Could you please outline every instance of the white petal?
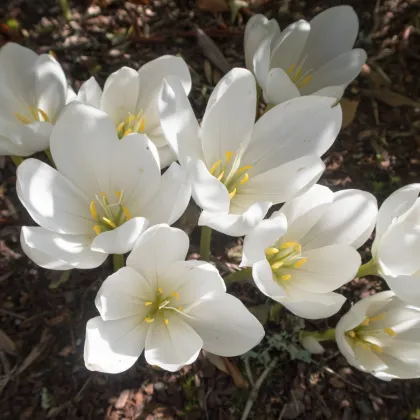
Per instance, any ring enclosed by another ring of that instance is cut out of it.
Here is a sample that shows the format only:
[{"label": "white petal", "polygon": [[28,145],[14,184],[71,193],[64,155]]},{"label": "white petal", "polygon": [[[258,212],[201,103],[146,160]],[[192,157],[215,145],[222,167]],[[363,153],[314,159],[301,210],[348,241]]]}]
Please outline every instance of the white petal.
[{"label": "white petal", "polygon": [[91,249],[95,251],[111,254],[124,254],[132,250],[137,240],[140,236],[147,228],[149,225],[149,221],[142,217],[134,217],[115,229],[101,233],[92,240]]},{"label": "white petal", "polygon": [[286,217],[288,225],[287,231],[283,238],[283,242],[291,241],[295,241],[299,242],[304,235],[315,225],[329,207],[333,200],[333,192],[327,187],[316,184],[305,193],[294,199],[286,203],[282,206],[281,211]]},{"label": "white petal", "polygon": [[276,242],[279,238],[283,236],[287,229],[287,221],[285,215],[279,212],[275,212],[269,219],[263,220],[244,237],[242,260],[240,266],[250,266],[256,262],[265,259],[265,249]]},{"label": "white petal", "polygon": [[149,309],[144,303],[148,301],[154,301],[156,296],[145,279],[136,271],[129,267],[124,267],[119,270],[110,276],[104,281],[95,298],[95,304],[103,320],[106,321],[136,316],[141,320],[147,315]]},{"label": "white petal", "polygon": [[147,362],[151,365],[156,365],[168,371],[177,371],[183,366],[191,363],[196,360],[203,345],[203,341],[197,333],[185,322],[177,315],[167,310],[166,314],[168,322],[166,326],[162,318],[156,318],[151,325],[147,335],[145,349],[145,357]]},{"label": "white petal", "polygon": [[[271,39],[269,36],[262,40],[262,41],[256,50],[253,57],[252,66],[252,70],[254,74],[258,84],[265,92],[268,88],[266,85],[270,69],[270,51]],[[266,95],[264,95],[264,99],[266,100]]]},{"label": "white petal", "polygon": [[173,264],[177,261],[181,261],[185,260],[189,246],[189,239],[187,234],[179,229],[171,228],[167,225],[161,224],[152,227],[142,234],[127,259],[126,265],[138,271],[150,284],[152,290],[156,290],[158,286],[157,279]]},{"label": "white petal", "polygon": [[21,236],[21,244],[23,249],[29,258],[42,267],[53,269],[67,269],[72,268],[87,269],[96,268],[104,262],[108,255],[103,253],[93,251],[90,247],[91,238],[87,235],[73,235],[59,234],[40,227],[22,227]]},{"label": "white petal", "polygon": [[138,98],[140,86],[140,79],[137,71],[128,67],[123,67],[112,74],[106,79],[101,99],[101,109],[109,115],[115,125],[128,118],[129,113],[136,115]]},{"label": "white petal", "polygon": [[17,168],[17,193],[20,200],[35,221],[43,227],[59,233],[78,234],[91,233],[94,222],[90,214],[88,201],[82,192],[57,171],[48,165],[35,159],[27,159]]},{"label": "white petal", "polygon": [[310,22],[310,35],[304,49],[302,56],[309,54],[305,62],[305,67],[315,69],[339,55],[352,49],[358,33],[358,18],[353,8],[349,6],[338,6],[327,9],[313,18]]},{"label": "white petal", "polygon": [[379,210],[376,225],[376,236],[382,236],[395,219],[396,218],[401,216],[413,207],[419,195],[420,189],[420,184],[410,184],[395,191],[384,201]]},{"label": "white petal", "polygon": [[47,149],[50,145],[50,137],[53,127],[52,123],[44,122],[35,122],[29,124],[23,125],[21,124],[19,128],[19,140],[24,150],[21,156],[28,156],[40,151]]},{"label": "white petal", "polygon": [[245,235],[259,223],[265,216],[272,204],[269,202],[256,202],[249,207],[243,214],[219,213],[211,213],[204,210],[201,214],[198,223],[199,226],[207,226],[215,230],[230,236],[241,236]]},{"label": "white petal", "polygon": [[229,194],[226,188],[217,178],[210,174],[204,162],[200,160],[193,160],[188,163],[187,169],[189,178],[190,178],[193,198],[197,205],[205,210],[213,213],[216,212],[227,212],[230,204]]},{"label": "white petal", "polygon": [[327,293],[339,288],[354,278],[361,264],[361,259],[359,253],[352,247],[345,245],[332,245],[321,248],[313,249],[309,251],[303,250],[302,256],[308,259],[299,269],[293,268],[286,271],[293,277],[289,282],[303,290],[313,293]]},{"label": "white petal", "polygon": [[[177,158],[176,154],[168,144],[166,144],[166,145],[162,147],[158,147],[157,150],[159,157],[160,164],[160,168],[163,169],[167,167],[173,163],[177,160]],[[157,137],[153,137],[152,135],[148,134],[148,136],[155,145],[156,145]],[[161,138],[165,138],[162,134]]]},{"label": "white petal", "polygon": [[268,36],[275,39],[280,33],[280,29],[278,23],[273,19],[269,20],[261,14],[254,14],[249,20],[245,28],[244,39],[244,46],[246,67],[250,70],[252,70],[252,63],[255,52],[262,41]]},{"label": "white petal", "polygon": [[199,126],[189,101],[180,82],[169,78],[164,81],[160,95],[159,102],[159,110],[162,129],[169,144],[176,153],[181,164],[185,165],[190,158],[195,159],[202,159],[202,150],[199,138]]},{"label": "white petal", "polygon": [[380,355],[375,353],[371,350],[363,346],[359,345],[353,347],[355,358],[358,365],[354,366],[362,370],[373,374],[377,371],[385,370],[387,366],[381,359]]},{"label": "white petal", "polygon": [[225,284],[218,271],[213,265],[202,261],[192,260],[187,261],[178,261],[173,264],[162,274],[158,280],[164,295],[177,292],[177,304],[184,307],[184,311],[188,311],[187,306],[196,304],[201,299],[206,298],[225,293],[226,289]]},{"label": "white petal", "polygon": [[142,215],[148,219],[151,225],[162,223],[166,223],[170,225],[174,223],[181,217],[188,205],[191,197],[191,187],[187,177],[186,171],[178,163],[173,163],[162,176],[161,182],[157,193],[142,211]]},{"label": "white petal", "polygon": [[344,93],[346,86],[347,85],[344,85],[340,86],[330,86],[322,88],[312,93],[311,94],[311,95],[318,96],[335,98],[336,100],[337,101],[341,99]]},{"label": "white petal", "polygon": [[250,175],[248,183],[244,184],[234,198],[234,202],[242,206],[255,202],[262,201],[269,201],[275,204],[281,203],[291,199],[312,187],[320,178],[325,168],[325,166],[320,158],[315,155],[303,156],[262,173],[258,174],[254,176]]},{"label": "white petal", "polygon": [[238,68],[234,68],[220,80],[210,96],[202,122],[201,127],[201,136],[203,151],[207,166],[210,167],[217,161],[225,158],[225,152],[238,152],[241,147],[246,148],[253,130],[256,109],[252,104],[256,104],[256,88],[254,76],[247,70]]},{"label": "white petal", "polygon": [[284,70],[279,68],[274,68],[269,71],[266,82],[264,90],[264,99],[266,103],[273,104],[278,104],[300,96],[299,90],[296,86],[291,80]]},{"label": "white petal", "polygon": [[315,154],[320,157],[330,148],[341,128],[342,118],[341,107],[332,107],[333,101],[329,98],[311,96],[296,98],[276,106],[262,116],[255,125],[250,145],[243,159],[244,163],[254,165],[249,174],[257,174],[305,155]]},{"label": "white petal", "polygon": [[416,276],[400,275],[395,276],[390,276],[384,275],[383,277],[392,291],[402,300],[412,305],[419,306],[420,298],[420,278]]},{"label": "white petal", "polygon": [[140,323],[137,316],[110,321],[104,321],[99,317],[94,318],[89,320],[86,326],[86,338],[84,350],[84,357],[86,368],[93,371],[97,371],[107,373],[120,373],[130,368],[136,361],[143,351],[146,339],[146,336],[149,325],[144,322]]},{"label": "white petal", "polygon": [[287,296],[286,290],[281,287],[275,280],[271,267],[268,261],[264,258],[264,259],[259,261],[252,266],[252,274],[254,281],[256,285],[263,294],[271,298],[280,302]]},{"label": "white petal", "polygon": [[94,77],[93,76],[82,84],[78,92],[77,96],[77,100],[86,104],[94,107],[99,109],[101,104],[102,90]]},{"label": "white petal", "polygon": [[[338,87],[340,86],[344,88],[354,80],[359,74],[367,58],[366,52],[362,49],[354,49],[336,57],[319,68],[315,72],[311,74],[311,78],[307,85],[300,89],[302,95],[307,95],[315,92],[330,86]],[[323,92],[318,92],[319,94]]]},{"label": "white petal", "polygon": [[69,84],[67,88],[66,100],[66,104],[67,104],[77,99],[77,96],[73,88],[72,88]]},{"label": "white petal", "polygon": [[341,244],[350,245],[356,249],[363,245],[370,236],[374,228],[377,212],[377,205],[376,198],[371,194],[367,192],[359,190],[343,190],[335,193],[333,202],[324,213],[322,217],[317,223],[305,236],[302,240],[302,245],[307,249],[312,249],[333,244]]},{"label": "white petal", "polygon": [[304,336],[300,341],[301,345],[308,351],[313,354],[321,354],[325,352],[325,350],[318,340],[311,336]]},{"label": "white petal", "polygon": [[243,354],[250,350],[260,342],[264,336],[264,328],[260,323],[247,309],[240,300],[228,294],[223,294],[201,301],[199,304],[188,310],[184,319],[199,334],[203,341],[203,349],[215,354],[226,357],[231,357]]}]

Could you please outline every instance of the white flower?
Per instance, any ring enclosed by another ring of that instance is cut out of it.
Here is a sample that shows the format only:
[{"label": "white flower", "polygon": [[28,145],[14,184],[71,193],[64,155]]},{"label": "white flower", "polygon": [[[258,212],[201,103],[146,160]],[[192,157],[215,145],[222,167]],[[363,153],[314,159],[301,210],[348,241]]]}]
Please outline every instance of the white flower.
[{"label": "white flower", "polygon": [[377,266],[378,274],[384,278],[389,286],[399,298],[411,304],[420,306],[420,199],[418,195],[420,191],[420,184],[410,184],[396,191],[387,198],[379,209],[375,239],[372,249],[373,259]]},{"label": "white flower", "polygon": [[65,75],[59,63],[49,54],[38,55],[29,49],[14,43],[7,43],[0,51],[0,155],[9,155],[28,156],[36,152],[43,151],[49,147],[49,139],[52,128],[59,114],[66,103],[68,87]]},{"label": "white flower", "polygon": [[380,379],[389,380],[394,378],[407,379],[420,377],[420,359],[419,355],[420,341],[420,308],[412,306],[402,301],[391,291],[385,291],[363,299],[357,302],[340,320],[336,327],[336,339],[339,349],[351,365],[363,371],[368,372]]},{"label": "white flower", "polygon": [[374,227],[377,211],[376,199],[369,193],[357,190],[345,190],[334,193],[326,187],[315,185],[309,191],[285,205],[268,219],[264,220],[246,236],[244,241],[242,266],[252,265],[252,272],[254,280],[261,292],[279,302],[296,315],[311,319],[325,318],[337,313],[346,299],[333,291],[353,279],[360,265],[360,257],[356,249],[368,239]]},{"label": "white flower", "polygon": [[119,141],[112,121],[104,112],[78,102],[73,102],[66,107],[52,131],[50,148],[57,170],[36,159],[26,159],[17,169],[17,194],[32,217],[41,227],[23,227],[21,237],[22,248],[33,261],[42,267],[63,270],[71,268],[91,268],[99,266],[109,254],[122,254],[131,250],[138,237],[149,224],[173,223],[181,216],[187,205],[190,197],[190,189],[180,165],[174,163],[161,178],[158,155],[155,146],[145,135],[132,134]]},{"label": "white flower", "polygon": [[145,133],[158,149],[162,168],[175,161],[176,157],[166,141],[161,129],[157,103],[162,83],[164,78],[173,78],[180,81],[187,96],[191,89],[191,76],[187,65],[182,58],[168,55],[160,57],[145,64],[137,71],[128,67],[123,67],[109,76],[105,83],[103,92],[93,77],[83,84],[78,93],[78,100],[93,106],[106,112],[113,121],[117,131],[119,139],[132,132]]},{"label": "white flower", "polygon": [[258,82],[263,91],[265,102],[276,104],[301,95],[312,95],[329,96],[339,100],[348,84],[357,77],[367,57],[364,49],[352,49],[358,33],[358,20],[356,14],[351,6],[337,6],[326,10],[316,16],[309,22],[301,20],[290,25],[281,33],[276,21],[267,19],[261,15],[254,15],[247,24],[244,41],[246,65],[255,75]]},{"label": "white flower", "polygon": [[142,234],[127,260],[127,266],[107,278],[98,292],[95,302],[100,316],[88,321],[85,348],[85,362],[88,369],[111,373],[121,372],[132,366],[144,350],[146,362],[170,371],[175,371],[195,361],[202,348],[212,353],[228,357],[241,355],[259,343],[264,335],[263,327],[238,299],[226,293],[225,285],[216,268],[209,263],[193,260],[184,262],[189,246],[189,238],[183,231],[164,225],[156,225]]},{"label": "white flower", "polygon": [[298,98],[275,107],[265,114],[255,123],[256,103],[256,89],[254,77],[248,70],[236,68],[223,77],[212,92],[200,128],[188,100],[179,84],[165,82],[160,103],[162,128],[169,143],[177,153],[181,164],[187,167],[192,186],[193,199],[203,209],[198,225],[205,225],[231,236],[240,236],[245,234],[263,218],[271,204],[280,203],[290,199],[309,188],[318,180],[325,167],[320,157],[333,143],[341,127],[341,110],[339,106],[331,108],[331,99],[313,96]]},{"label": "white flower", "polygon": [[307,350],[309,352],[313,354],[323,354],[325,351],[324,347],[323,347],[317,339],[312,336],[308,335],[307,335],[302,338],[301,338],[300,342],[303,348]]}]

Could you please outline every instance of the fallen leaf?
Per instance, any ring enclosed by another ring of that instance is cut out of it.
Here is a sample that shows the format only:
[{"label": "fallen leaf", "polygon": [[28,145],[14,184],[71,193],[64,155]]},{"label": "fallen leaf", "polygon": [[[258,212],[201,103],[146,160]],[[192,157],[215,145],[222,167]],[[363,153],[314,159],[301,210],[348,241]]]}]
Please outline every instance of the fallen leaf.
[{"label": "fallen leaf", "polygon": [[342,110],[343,117],[342,118],[342,128],[346,128],[348,126],[354,121],[359,103],[359,100],[351,100],[346,98],[342,98],[340,102],[340,103]]},{"label": "fallen leaf", "polygon": [[405,106],[420,107],[420,102],[414,100],[401,94],[397,93],[386,88],[382,88],[378,89],[374,89],[370,91],[372,96],[381,101],[389,105],[394,107]]},{"label": "fallen leaf", "polygon": [[0,350],[13,355],[16,351],[16,346],[15,344],[4,331],[0,329]]}]

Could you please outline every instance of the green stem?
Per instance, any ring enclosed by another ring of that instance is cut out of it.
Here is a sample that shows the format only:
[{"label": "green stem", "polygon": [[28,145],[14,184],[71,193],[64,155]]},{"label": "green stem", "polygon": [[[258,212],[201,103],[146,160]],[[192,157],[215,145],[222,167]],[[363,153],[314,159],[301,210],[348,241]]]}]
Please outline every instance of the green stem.
[{"label": "green stem", "polygon": [[50,283],[49,288],[52,289],[56,289],[60,287],[63,284],[67,282],[70,276],[72,270],[65,270],[67,271],[63,271],[58,279],[55,279]]},{"label": "green stem", "polygon": [[301,330],[300,335],[300,339],[301,339],[307,336],[311,336],[320,342],[323,341],[335,340],[335,328],[331,328],[322,332]]},{"label": "green stem", "polygon": [[367,276],[368,275],[378,275],[378,271],[376,263],[377,262],[373,259],[368,262],[360,267],[356,275],[358,278]]},{"label": "green stem", "polygon": [[11,156],[10,156],[12,160],[16,166],[17,167],[25,160],[22,157],[14,155],[13,155]]},{"label": "green stem", "polygon": [[210,259],[210,248],[212,232],[212,229],[204,225],[201,229],[200,250],[201,259],[205,261],[209,261]]},{"label": "green stem", "polygon": [[224,280],[226,284],[231,284],[231,283],[239,281],[248,279],[252,277],[252,268],[246,268],[239,271],[236,271],[224,277]]},{"label": "green stem", "polygon": [[125,263],[124,256],[123,254],[113,254],[113,266],[114,272],[118,271],[120,268],[124,267]]}]

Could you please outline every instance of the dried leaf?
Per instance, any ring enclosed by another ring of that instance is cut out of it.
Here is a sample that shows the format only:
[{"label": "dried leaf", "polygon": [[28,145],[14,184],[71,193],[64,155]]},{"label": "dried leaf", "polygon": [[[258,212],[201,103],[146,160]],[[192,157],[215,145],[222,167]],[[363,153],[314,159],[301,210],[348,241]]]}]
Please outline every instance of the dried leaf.
[{"label": "dried leaf", "polygon": [[342,110],[343,117],[342,124],[342,128],[346,128],[348,126],[354,121],[359,103],[359,100],[351,100],[346,98],[342,98],[340,102],[340,103]]},{"label": "dried leaf", "polygon": [[375,89],[371,91],[372,96],[381,101],[391,106],[396,107],[405,106],[420,107],[420,102],[411,99],[401,94],[394,92],[389,89],[385,88],[381,88],[379,89]]},{"label": "dried leaf", "polygon": [[216,13],[217,12],[225,12],[229,10],[228,1],[226,0],[197,0],[196,4],[199,9]]},{"label": "dried leaf", "polygon": [[4,331],[0,329],[0,350],[13,355],[16,351],[16,345]]}]

